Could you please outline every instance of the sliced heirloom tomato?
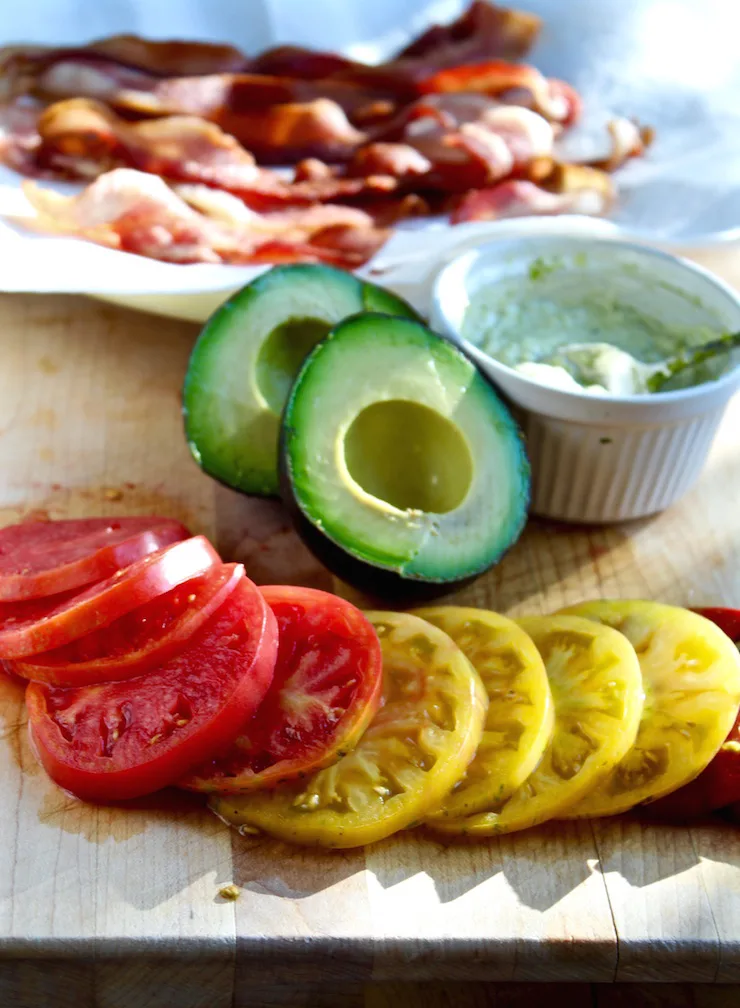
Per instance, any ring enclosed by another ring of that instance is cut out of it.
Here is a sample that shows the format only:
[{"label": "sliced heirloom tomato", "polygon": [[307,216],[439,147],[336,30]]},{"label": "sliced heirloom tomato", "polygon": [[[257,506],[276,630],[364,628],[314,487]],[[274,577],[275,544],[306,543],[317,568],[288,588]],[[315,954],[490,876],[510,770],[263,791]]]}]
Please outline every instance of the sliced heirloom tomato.
[{"label": "sliced heirloom tomato", "polygon": [[186,649],[163,665],[136,679],[65,690],[39,683],[29,683],[26,692],[31,739],[41,763],[54,782],[83,799],[93,801],[118,801],[150,793],[176,781],[188,770],[212,754],[226,749],[263,699],[271,681],[277,653],[277,626],[273,615],[257,588],[242,574],[239,584],[208,622],[194,636]]},{"label": "sliced heirloom tomato", "polygon": [[438,628],[408,613],[374,612],[366,614],[379,635],[383,654],[383,703],[354,750],[332,765],[303,780],[246,795],[212,797],[210,806],[222,819],[246,831],[261,830],[291,842],[337,848],[355,847],[378,841],[414,823],[439,804],[465,770],[480,740],[486,708],[486,697],[480,678],[454,642]]},{"label": "sliced heirloom tomato", "polygon": [[110,625],[113,621],[186,581],[221,563],[219,556],[204,537],[198,536],[175,543],[145,557],[81,592],[69,592],[47,598],[5,603],[0,603],[0,659],[19,658],[64,646],[92,631]]},{"label": "sliced heirloom tomato", "polygon": [[[674,821],[682,821],[719,810],[729,805],[740,803],[740,711],[732,729],[717,753],[702,773],[692,781],[648,806],[648,816]],[[714,623],[738,646],[740,642],[740,610],[722,607],[695,608],[693,611]]]},{"label": "sliced heirloom tomato", "polygon": [[42,597],[72,590],[109,577],[118,570],[174,542],[191,537],[189,532],[180,522],[160,517],[147,516],[122,518],[99,518],[53,521],[26,522],[0,529],[0,600],[11,601]]},{"label": "sliced heirloom tomato", "polygon": [[275,785],[329,765],[353,749],[379,707],[382,687],[382,655],[377,633],[362,613],[349,602],[320,590],[287,586],[269,586],[259,588],[276,617],[279,629],[279,651],[273,683],[257,714],[246,724],[232,748],[221,759],[209,761],[180,783],[187,788],[208,792],[242,792]]},{"label": "sliced heirloom tomato", "polygon": [[645,688],[644,710],[635,744],[604,781],[569,812],[574,817],[596,817],[616,814],[666,795],[696,777],[717,753],[734,723],[740,701],[740,654],[728,637],[711,622],[691,611],[654,602],[627,600],[585,602],[565,610],[613,627],[625,635],[637,650]]},{"label": "sliced heirloom tomato", "polygon": [[651,818],[659,818],[679,822],[716,811],[740,802],[740,713],[727,738],[709,764],[695,779],[673,792],[647,805],[647,815]]},{"label": "sliced heirloom tomato", "polygon": [[449,635],[470,661],[481,677],[489,702],[483,735],[473,760],[433,818],[468,815],[509,797],[534,771],[552,735],[554,724],[554,710],[545,666],[533,641],[515,622],[494,612],[472,608],[440,606],[416,610],[416,614],[437,626]]},{"label": "sliced heirloom tomato", "polygon": [[531,617],[517,621],[533,640],[545,662],[555,705],[555,726],[552,738],[537,767],[521,787],[504,802],[493,803],[486,811],[457,818],[435,818],[427,824],[436,831],[452,835],[485,836],[522,830],[560,816],[601,780],[622,758],[634,742],[642,709],[642,684],[639,664],[634,650],[625,637],[607,627],[575,616]]},{"label": "sliced heirloom tomato", "polygon": [[243,578],[243,568],[237,564],[219,564],[126,614],[109,625],[86,635],[64,646],[13,663],[12,672],[25,678],[63,687],[75,687],[131,678],[163,662],[183,648],[191,637],[222,604]]}]

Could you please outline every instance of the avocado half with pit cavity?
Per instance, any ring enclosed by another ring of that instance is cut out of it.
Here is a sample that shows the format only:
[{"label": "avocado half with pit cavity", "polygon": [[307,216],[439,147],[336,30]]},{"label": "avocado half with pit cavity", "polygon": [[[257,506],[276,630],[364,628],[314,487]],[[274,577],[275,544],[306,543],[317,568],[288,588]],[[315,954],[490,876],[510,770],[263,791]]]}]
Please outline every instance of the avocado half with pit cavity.
[{"label": "avocado half with pit cavity", "polygon": [[281,443],[281,491],[305,544],[339,577],[372,595],[409,600],[435,597],[455,589],[490,568],[519,536],[525,522],[529,495],[529,468],[520,433],[506,407],[469,359],[420,323],[366,312],[341,322],[309,355],[298,375],[284,410]]},{"label": "avocado half with pit cavity", "polygon": [[229,486],[250,494],[273,495],[278,493],[278,445],[280,416],[294,377],[308,352],[343,318],[367,310],[419,319],[415,311],[402,299],[347,272],[327,266],[302,264],[276,267],[256,278],[217,309],[203,328],[191,356],[183,390],[183,409],[186,437],[193,457],[207,473]]}]

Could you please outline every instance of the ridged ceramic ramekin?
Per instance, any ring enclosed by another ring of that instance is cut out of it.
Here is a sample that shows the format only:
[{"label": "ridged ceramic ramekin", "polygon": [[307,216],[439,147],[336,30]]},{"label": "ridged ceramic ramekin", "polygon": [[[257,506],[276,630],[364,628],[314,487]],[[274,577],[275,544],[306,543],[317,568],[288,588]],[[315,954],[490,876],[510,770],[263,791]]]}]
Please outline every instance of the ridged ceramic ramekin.
[{"label": "ridged ceramic ramekin", "polygon": [[[740,358],[736,356],[717,380],[676,391],[630,397],[598,396],[546,387],[503,365],[461,337],[463,318],[471,298],[480,288],[506,276],[526,275],[535,260],[563,257],[567,260],[596,262],[598,282],[603,284],[611,264],[616,277],[627,268],[634,282],[644,286],[638,293],[656,315],[690,324],[717,326],[730,332],[740,331],[740,296],[720,279],[692,263],[669,254],[605,236],[532,234],[501,238],[457,257],[442,270],[434,283],[432,324],[467,352],[516,409],[526,437],[533,478],[531,511],[540,515],[571,522],[602,523],[637,518],[661,511],[683,496],[699,476],[727,404],[740,385]],[[680,299],[671,290],[687,297],[685,316]],[[588,270],[584,270],[583,283],[588,284]]]}]

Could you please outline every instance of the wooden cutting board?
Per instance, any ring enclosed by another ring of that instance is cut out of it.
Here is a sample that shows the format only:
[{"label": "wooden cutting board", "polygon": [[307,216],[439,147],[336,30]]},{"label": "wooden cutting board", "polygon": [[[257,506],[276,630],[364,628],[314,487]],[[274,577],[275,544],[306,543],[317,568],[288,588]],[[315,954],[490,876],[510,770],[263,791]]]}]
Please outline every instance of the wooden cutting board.
[{"label": "wooden cutting board", "polygon": [[[302,988],[303,1005],[325,1004],[314,992],[328,985],[339,992],[366,981],[548,980],[740,982],[740,831],[719,821],[689,828],[643,825],[625,816],[611,821],[558,824],[469,846],[447,846],[412,832],[364,850],[323,854],[236,835],[201,808],[177,797],[127,810],[84,806],[49,783],[28,747],[21,692],[8,682],[0,683],[0,1003],[19,1007],[239,1006],[288,1003],[288,990]],[[2,295],[0,299],[0,523],[12,522],[36,509],[53,517],[158,512],[176,517],[214,538],[225,555],[245,561],[253,578],[332,586],[331,579],[299,545],[276,504],[242,499],[203,476],[190,460],[180,431],[179,390],[195,331],[191,326],[70,297]],[[684,604],[740,604],[740,398],[729,413],[701,483],[682,502],[664,515],[620,527],[583,529],[535,521],[501,565],[459,596],[461,601],[516,614],[544,612],[592,596],[637,596]],[[243,889],[235,904],[218,897],[219,886],[234,881]]]}]

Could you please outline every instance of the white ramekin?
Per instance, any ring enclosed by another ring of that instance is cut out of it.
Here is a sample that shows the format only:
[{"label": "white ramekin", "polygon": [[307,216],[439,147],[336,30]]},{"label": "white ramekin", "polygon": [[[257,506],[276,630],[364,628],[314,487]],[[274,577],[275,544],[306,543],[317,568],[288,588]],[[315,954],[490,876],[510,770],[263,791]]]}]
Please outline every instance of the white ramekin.
[{"label": "white ramekin", "polygon": [[[740,297],[731,287],[709,272],[688,261],[657,250],[605,236],[530,234],[504,237],[458,256],[439,273],[433,288],[432,324],[468,353],[514,407],[526,436],[533,480],[531,510],[536,514],[570,522],[601,523],[637,518],[659,512],[680,498],[698,478],[727,404],[740,385],[740,359],[717,380],[679,391],[629,397],[597,396],[546,387],[501,364],[461,337],[463,317],[473,294],[504,276],[524,274],[538,257],[572,256],[584,251],[587,259],[613,263],[616,272],[626,265],[636,267],[650,294],[652,310],[659,314],[672,298],[661,283],[695,297],[707,312],[706,322],[734,332],[740,330]],[[675,296],[669,311],[675,315]]]}]

